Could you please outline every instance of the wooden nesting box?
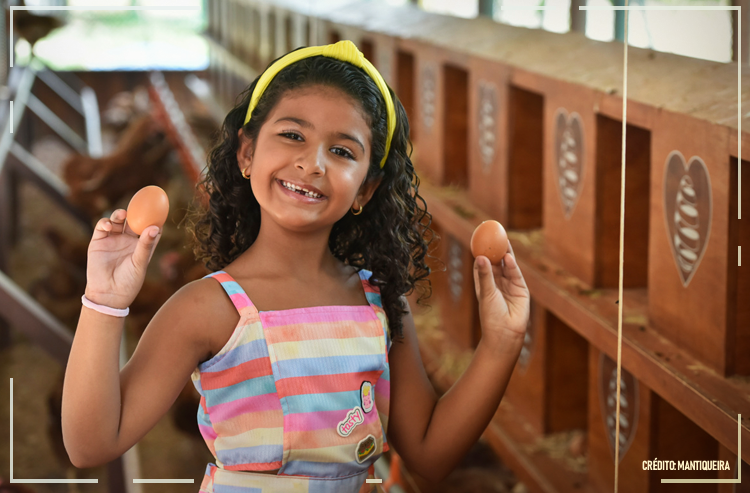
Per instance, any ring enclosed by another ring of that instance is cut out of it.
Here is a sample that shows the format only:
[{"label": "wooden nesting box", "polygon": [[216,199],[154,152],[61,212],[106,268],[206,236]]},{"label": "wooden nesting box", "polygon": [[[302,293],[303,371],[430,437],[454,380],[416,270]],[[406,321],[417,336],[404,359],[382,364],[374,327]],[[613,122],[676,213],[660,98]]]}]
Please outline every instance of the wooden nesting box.
[{"label": "wooden nesting box", "polygon": [[447,333],[456,344],[465,349],[475,348],[481,337],[481,331],[478,312],[478,303],[475,291],[473,273],[474,259],[469,248],[465,244],[433,220],[432,228],[440,237],[434,256],[440,260],[441,265],[437,266],[430,277],[433,285],[433,291],[440,307],[441,328]]},{"label": "wooden nesting box", "polygon": [[587,429],[588,370],[588,342],[532,298],[531,313],[522,350],[503,399],[508,401],[534,430],[539,435],[577,429]]},{"label": "wooden nesting box", "polygon": [[[622,122],[596,113],[601,94],[592,89],[557,81],[549,86],[545,104],[545,149],[550,150],[544,157],[544,227],[547,255],[593,288],[617,288],[619,275],[619,242]],[[650,131],[628,123],[626,135],[626,181],[625,196],[626,206],[623,286],[627,288],[646,287],[647,281],[649,216],[650,196],[643,191],[650,187]]]},{"label": "wooden nesting box", "polygon": [[[403,56],[404,69],[409,70],[409,64],[413,66],[413,86],[403,91],[412,93],[404,99],[411,99],[412,113],[409,117],[414,145],[414,160],[419,174],[435,185],[452,185],[462,188],[468,187],[468,168],[469,82],[468,59],[466,55],[412,40],[398,40],[399,57]],[[402,60],[399,60],[398,72],[402,69]],[[399,84],[399,95],[402,89]]]},{"label": "wooden nesting box", "polygon": [[[624,493],[673,492],[717,492],[717,484],[679,484],[661,483],[661,479],[717,479],[719,471],[671,470],[644,470],[643,461],[663,460],[676,461],[706,461],[719,460],[719,445],[716,440],[667,402],[636,379],[623,367],[621,373],[620,438],[618,489]],[[617,371],[615,361],[591,345],[589,354],[588,449],[588,473],[592,486],[598,491],[612,491],[614,486],[614,475]]]},{"label": "wooden nesting box", "polygon": [[469,63],[469,103],[468,138],[469,145],[468,162],[468,190],[473,203],[511,229],[532,229],[542,227],[542,185],[544,98],[541,94],[526,90],[511,83],[512,70],[506,65],[479,57],[471,57]]},{"label": "wooden nesting box", "polygon": [[[656,116],[653,134],[653,171],[651,175],[651,224],[649,250],[649,316],[654,328],[690,352],[717,372],[725,375],[750,373],[750,275],[747,268],[738,267],[737,245],[750,244],[750,228],[745,221],[738,220],[738,173],[736,156],[730,155],[728,130],[710,123],[664,111]],[[750,171],[741,175],[745,190],[750,189]],[[745,217],[750,217],[750,207],[744,206]]]}]

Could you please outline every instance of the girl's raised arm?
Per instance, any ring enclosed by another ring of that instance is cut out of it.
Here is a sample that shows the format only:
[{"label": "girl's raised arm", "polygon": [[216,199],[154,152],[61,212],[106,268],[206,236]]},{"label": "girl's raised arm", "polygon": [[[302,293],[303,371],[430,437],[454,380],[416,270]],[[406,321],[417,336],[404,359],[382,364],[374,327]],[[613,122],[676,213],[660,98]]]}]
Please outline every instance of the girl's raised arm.
[{"label": "girl's raised arm", "polygon": [[[72,463],[78,467],[91,467],[106,463],[120,456],[142,438],[170,408],[199,362],[209,351],[205,324],[218,322],[210,314],[209,305],[216,302],[218,292],[209,288],[211,280],[206,279],[188,284],[170,298],[152,319],[140,340],[134,355],[121,372],[119,366],[120,345],[125,318],[108,315],[83,306],[65,373],[62,404],[62,426],[64,443]],[[139,238],[130,231],[124,232],[124,209],[113,212],[112,218],[99,220],[89,248],[86,295],[93,303],[119,309],[128,307],[139,291],[145,278],[145,270],[158,240],[148,236],[148,228]]]},{"label": "girl's raised arm", "polygon": [[404,316],[403,330],[404,341],[394,340],[389,353],[391,392],[387,438],[410,469],[428,479],[443,480],[457,465],[485,430],[496,411],[509,381],[521,350],[529,315],[530,295],[510,246],[510,251],[505,255],[502,266],[490,266],[487,257],[477,257],[474,270],[476,290],[479,301],[482,338],[466,371],[444,395],[438,398],[423,368],[413,319],[410,312]]}]

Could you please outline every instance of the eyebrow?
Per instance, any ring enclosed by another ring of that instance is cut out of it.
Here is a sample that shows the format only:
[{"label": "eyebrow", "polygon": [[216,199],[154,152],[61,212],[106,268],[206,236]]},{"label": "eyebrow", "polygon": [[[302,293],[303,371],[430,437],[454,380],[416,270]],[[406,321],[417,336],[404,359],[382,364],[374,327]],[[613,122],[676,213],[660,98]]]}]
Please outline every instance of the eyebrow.
[{"label": "eyebrow", "polygon": [[[283,117],[273,122],[276,123],[283,121],[290,121],[296,123],[305,128],[309,128],[314,129],[313,124],[305,120],[299,118],[293,117]],[[351,141],[359,145],[363,153],[366,152],[364,146],[360,140],[353,136],[342,132],[337,132],[339,133],[335,133],[335,137]]]}]

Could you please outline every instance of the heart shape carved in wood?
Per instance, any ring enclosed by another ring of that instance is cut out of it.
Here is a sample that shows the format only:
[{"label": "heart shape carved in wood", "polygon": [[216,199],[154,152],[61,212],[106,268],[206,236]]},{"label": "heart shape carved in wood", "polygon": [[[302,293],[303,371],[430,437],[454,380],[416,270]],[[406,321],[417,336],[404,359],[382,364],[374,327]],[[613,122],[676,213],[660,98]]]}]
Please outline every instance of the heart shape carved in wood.
[{"label": "heart shape carved in wood", "polygon": [[558,188],[566,220],[570,217],[580,196],[580,192],[583,184],[584,160],[583,126],[579,115],[575,112],[569,115],[565,108],[559,108],[556,113],[555,122],[555,158],[558,180]]},{"label": "heart shape carved in wood", "polygon": [[712,214],[712,200],[710,178],[707,167],[701,158],[693,156],[688,165],[679,151],[672,151],[666,159],[663,194],[666,229],[677,269],[684,287],[688,285],[695,273],[705,252],[710,234]]}]

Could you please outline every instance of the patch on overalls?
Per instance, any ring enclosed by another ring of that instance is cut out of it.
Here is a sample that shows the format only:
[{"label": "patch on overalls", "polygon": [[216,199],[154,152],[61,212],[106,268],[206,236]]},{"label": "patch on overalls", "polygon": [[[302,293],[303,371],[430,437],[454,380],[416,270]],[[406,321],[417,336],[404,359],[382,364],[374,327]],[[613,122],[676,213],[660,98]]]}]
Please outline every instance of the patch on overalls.
[{"label": "patch on overalls", "polygon": [[359,464],[361,463],[374,454],[376,449],[376,440],[374,436],[370,434],[359,442],[356,449],[356,458]]},{"label": "patch on overalls", "polygon": [[374,401],[373,400],[373,387],[370,381],[363,381],[362,386],[361,384],[360,392],[362,407],[365,413],[368,413],[372,410]]},{"label": "patch on overalls", "polygon": [[364,415],[363,411],[360,406],[356,406],[356,407],[348,412],[346,417],[342,421],[338,423],[337,431],[340,436],[345,437],[349,435],[355,427],[364,422]]}]

